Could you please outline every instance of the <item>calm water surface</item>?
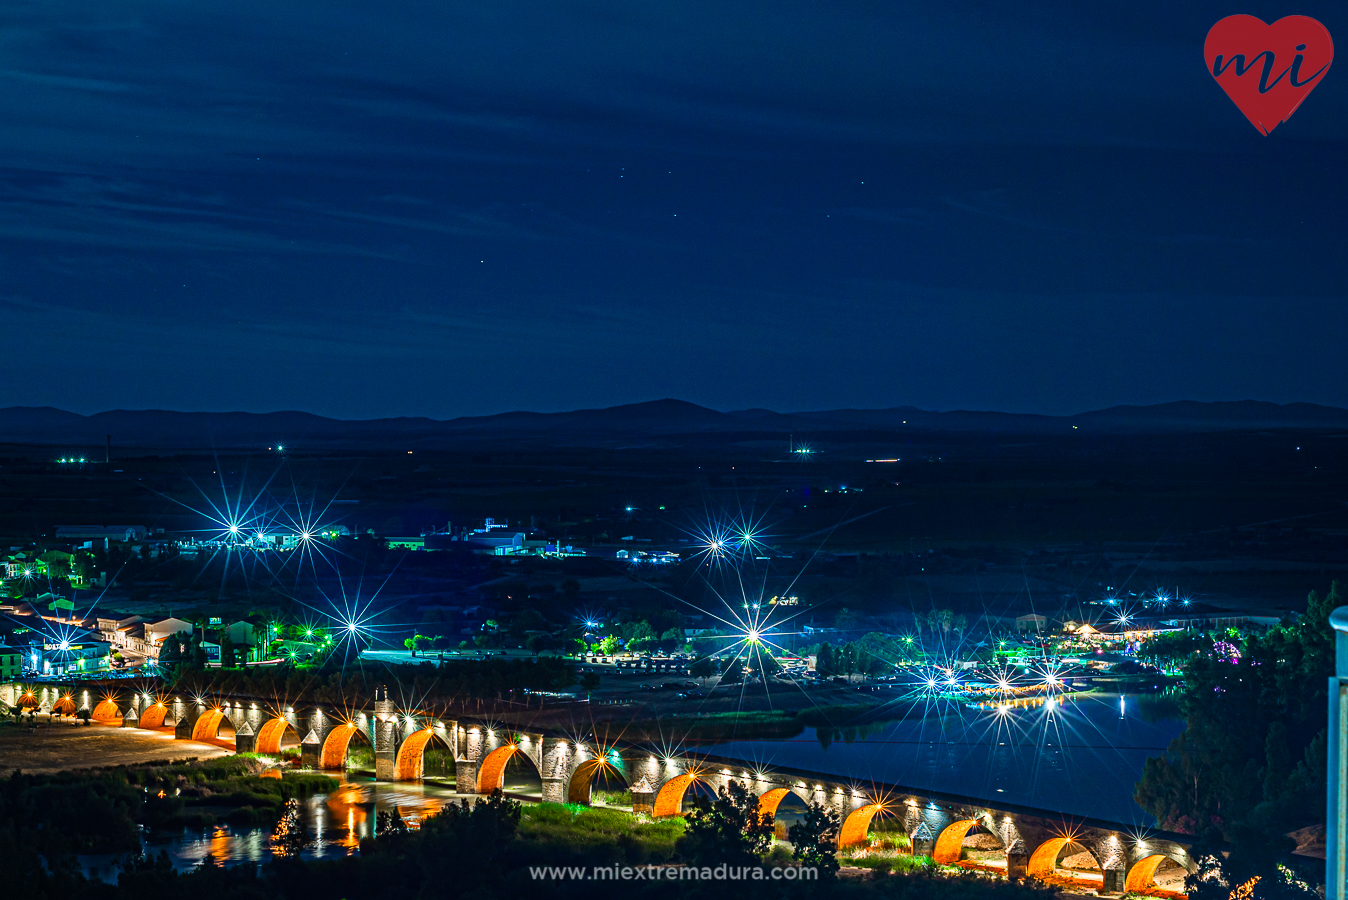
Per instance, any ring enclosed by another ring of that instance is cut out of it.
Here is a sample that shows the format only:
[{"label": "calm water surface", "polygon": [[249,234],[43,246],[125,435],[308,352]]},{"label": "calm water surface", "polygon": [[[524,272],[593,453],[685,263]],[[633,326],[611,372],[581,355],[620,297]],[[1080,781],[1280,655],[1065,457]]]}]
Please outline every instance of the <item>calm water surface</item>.
[{"label": "calm water surface", "polygon": [[[376,782],[372,777],[348,773],[338,790],[299,801],[301,815],[315,843],[301,854],[305,858],[327,858],[357,853],[360,840],[373,836],[379,812],[398,812],[412,827],[458,797],[449,785]],[[223,865],[264,862],[272,858],[272,827],[235,827],[221,825],[202,829],[186,829],[181,832],[150,835],[142,844],[150,855],[165,850],[176,868],[185,871],[196,867],[210,854]],[[87,875],[115,882],[117,856],[86,856],[80,858]]]},{"label": "calm water surface", "polygon": [[797,738],[785,740],[748,740],[704,746],[705,752],[765,765],[795,768],[857,780],[862,785],[877,782],[976,797],[991,803],[1002,802],[1151,827],[1156,821],[1133,802],[1133,789],[1147,757],[1159,755],[1184,726],[1164,699],[1153,695],[1085,694],[1047,704],[999,711],[994,703],[983,709],[947,700],[903,721],[879,723],[852,729],[809,729]]}]

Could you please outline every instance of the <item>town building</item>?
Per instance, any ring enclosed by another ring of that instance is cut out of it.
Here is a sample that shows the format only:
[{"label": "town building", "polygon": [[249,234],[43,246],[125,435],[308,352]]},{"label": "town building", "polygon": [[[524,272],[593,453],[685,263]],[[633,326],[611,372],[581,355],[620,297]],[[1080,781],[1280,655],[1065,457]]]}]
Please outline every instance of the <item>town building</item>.
[{"label": "town building", "polygon": [[104,672],[110,670],[110,645],[106,642],[94,639],[83,639],[44,644],[40,663],[41,675],[54,675],[89,674]]},{"label": "town building", "polygon": [[6,681],[21,678],[23,667],[23,658],[24,654],[21,649],[2,644],[0,644],[0,681]]},{"label": "town building", "polygon": [[141,626],[149,620],[142,616],[129,616],[118,618],[99,616],[96,620],[97,629],[104,640],[108,641],[114,648],[121,650],[132,650],[130,633],[135,629],[143,637],[143,628],[137,629],[136,626]]}]

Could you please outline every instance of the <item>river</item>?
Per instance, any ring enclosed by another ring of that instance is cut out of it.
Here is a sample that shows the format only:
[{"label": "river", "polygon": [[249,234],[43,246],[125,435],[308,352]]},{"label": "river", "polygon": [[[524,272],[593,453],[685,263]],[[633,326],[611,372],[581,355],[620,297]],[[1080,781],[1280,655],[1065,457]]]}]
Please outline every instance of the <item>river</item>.
[{"label": "river", "polygon": [[1159,755],[1183,728],[1172,703],[1156,695],[1083,694],[1000,709],[994,701],[981,708],[953,700],[934,701],[928,708],[903,720],[835,730],[811,729],[793,739],[734,741],[701,747],[705,752],[769,767],[780,766],[853,779],[862,787],[875,782],[981,798],[990,804],[1008,803],[1154,828],[1156,821],[1133,802],[1133,789],[1147,757]]},{"label": "river", "polygon": [[[299,813],[314,842],[301,854],[305,859],[339,857],[357,852],[360,840],[373,836],[379,812],[398,812],[412,827],[458,797],[450,786],[433,783],[378,782],[369,774],[348,773],[338,790],[299,801]],[[225,824],[201,829],[185,829],[167,834],[149,835],[142,844],[148,854],[167,853],[175,868],[181,871],[197,868],[209,854],[223,865],[266,862],[272,855],[272,828],[260,827],[233,828]],[[85,875],[111,882],[116,881],[118,856],[80,856]]]}]

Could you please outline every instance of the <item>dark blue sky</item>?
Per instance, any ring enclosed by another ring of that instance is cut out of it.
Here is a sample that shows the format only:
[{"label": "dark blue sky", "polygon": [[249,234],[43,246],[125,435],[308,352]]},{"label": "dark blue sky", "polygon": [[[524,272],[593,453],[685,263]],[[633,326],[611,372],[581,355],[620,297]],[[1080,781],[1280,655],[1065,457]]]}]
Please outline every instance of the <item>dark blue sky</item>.
[{"label": "dark blue sky", "polygon": [[1346,285],[1348,270],[1348,101],[1341,63],[1271,137],[1261,137],[1205,72],[1201,49],[1208,27],[1226,14],[1311,15],[1348,37],[1339,4],[1095,3],[707,2],[351,2],[347,0],[23,0],[0,13],[0,405],[53,405],[86,413],[110,408],[301,409],[342,417],[482,414],[512,409],[561,410],[674,396],[722,409],[763,406],[782,410],[905,405],[1065,413],[1123,403],[1254,398],[1348,405]]}]

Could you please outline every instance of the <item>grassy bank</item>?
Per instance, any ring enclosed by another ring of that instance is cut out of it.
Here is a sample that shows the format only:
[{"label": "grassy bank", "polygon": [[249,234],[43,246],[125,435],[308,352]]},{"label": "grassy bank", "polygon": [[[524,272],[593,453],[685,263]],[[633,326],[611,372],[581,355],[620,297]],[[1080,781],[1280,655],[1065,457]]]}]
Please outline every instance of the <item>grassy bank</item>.
[{"label": "grassy bank", "polygon": [[243,825],[274,825],[287,801],[336,788],[338,781],[327,776],[299,773],[263,778],[264,763],[260,759],[237,756],[198,762],[175,762],[45,775],[15,774],[0,781],[0,831],[15,834],[19,845],[28,845],[51,860],[71,854],[138,852],[142,827],[171,830],[189,826],[200,827],[223,821]]}]

